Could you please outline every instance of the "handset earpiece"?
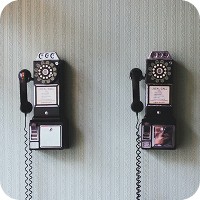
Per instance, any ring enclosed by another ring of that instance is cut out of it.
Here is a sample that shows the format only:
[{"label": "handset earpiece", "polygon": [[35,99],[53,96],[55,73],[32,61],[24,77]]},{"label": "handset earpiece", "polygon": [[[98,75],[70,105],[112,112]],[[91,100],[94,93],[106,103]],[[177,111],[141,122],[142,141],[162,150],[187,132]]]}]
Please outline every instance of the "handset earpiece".
[{"label": "handset earpiece", "polygon": [[21,112],[25,113],[26,114],[31,112],[32,110],[32,105],[27,99],[27,82],[31,81],[32,79],[31,74],[29,70],[24,69],[20,71],[18,75],[20,86],[20,104],[21,102],[20,108]]},{"label": "handset earpiece", "polygon": [[139,85],[139,81],[140,81],[145,78],[143,77],[142,72],[139,68],[135,68],[131,70],[130,74],[130,78],[132,81],[133,97],[133,103],[131,104],[131,108],[134,112],[138,113],[142,111],[144,106],[143,107],[143,103],[140,100],[140,94]]}]

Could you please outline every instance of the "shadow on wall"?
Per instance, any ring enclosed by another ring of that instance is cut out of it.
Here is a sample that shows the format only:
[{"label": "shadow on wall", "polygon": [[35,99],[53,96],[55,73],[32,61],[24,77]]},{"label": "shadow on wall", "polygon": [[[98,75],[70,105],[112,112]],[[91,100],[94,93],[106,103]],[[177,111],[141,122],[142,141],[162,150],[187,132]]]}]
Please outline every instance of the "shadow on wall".
[{"label": "shadow on wall", "polygon": [[176,134],[177,138],[177,148],[185,149],[189,148],[193,148],[197,147],[198,143],[197,135],[195,132],[195,117],[197,110],[195,106],[195,82],[192,72],[187,69],[180,63],[175,63],[175,72],[173,98],[174,115],[176,119],[177,123],[177,129]]},{"label": "shadow on wall", "polygon": [[81,136],[80,132],[77,129],[75,123],[74,125],[75,119],[75,109],[76,111],[75,104],[75,85],[73,77],[74,77],[74,73],[73,69],[70,65],[70,64],[65,61],[64,67],[65,71],[64,70],[65,75],[64,76],[65,78],[64,83],[65,87],[64,95],[64,99],[66,107],[65,113],[65,117],[67,125],[66,132],[68,142],[68,146],[69,148],[73,148],[75,146],[80,145],[76,143],[81,140],[76,139],[81,137]]}]

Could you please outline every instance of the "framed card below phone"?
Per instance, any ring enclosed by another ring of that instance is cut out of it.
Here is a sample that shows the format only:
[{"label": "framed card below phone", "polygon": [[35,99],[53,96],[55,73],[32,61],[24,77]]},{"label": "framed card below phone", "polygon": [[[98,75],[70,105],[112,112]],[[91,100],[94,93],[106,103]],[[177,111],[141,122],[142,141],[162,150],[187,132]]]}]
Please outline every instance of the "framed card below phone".
[{"label": "framed card below phone", "polygon": [[147,91],[149,92],[148,99],[148,104],[155,105],[167,105],[171,104],[170,95],[170,88],[171,90],[170,86],[160,85],[150,85],[149,87],[148,85],[148,89]]},{"label": "framed card below phone", "polygon": [[35,87],[35,105],[38,106],[50,105],[51,106],[58,106],[59,104],[58,94],[59,92],[59,85],[55,84],[53,85],[51,84],[50,86],[50,84],[46,86],[42,85],[39,85]]}]

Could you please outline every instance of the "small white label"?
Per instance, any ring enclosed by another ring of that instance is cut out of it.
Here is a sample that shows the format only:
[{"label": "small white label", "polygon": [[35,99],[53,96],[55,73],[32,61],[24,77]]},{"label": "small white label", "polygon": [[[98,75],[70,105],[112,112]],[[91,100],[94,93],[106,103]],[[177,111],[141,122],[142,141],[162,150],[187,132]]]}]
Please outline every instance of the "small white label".
[{"label": "small white label", "polygon": [[170,104],[170,86],[149,86],[149,104]]},{"label": "small white label", "polygon": [[57,86],[53,86],[49,87],[45,86],[46,87],[36,87],[36,105],[54,105],[58,104],[57,99],[58,99],[57,96]]},{"label": "small white label", "polygon": [[47,60],[59,60],[59,58],[56,52],[46,52],[42,53],[39,53],[37,56],[36,61]]}]

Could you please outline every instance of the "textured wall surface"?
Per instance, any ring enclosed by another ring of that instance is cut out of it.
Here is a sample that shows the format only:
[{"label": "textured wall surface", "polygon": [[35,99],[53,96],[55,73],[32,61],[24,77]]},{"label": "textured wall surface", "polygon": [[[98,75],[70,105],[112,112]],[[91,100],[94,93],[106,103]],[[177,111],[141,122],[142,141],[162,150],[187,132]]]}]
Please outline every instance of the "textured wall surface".
[{"label": "textured wall surface", "polygon": [[[68,71],[66,88],[68,93],[67,111],[69,126],[68,130],[75,136],[75,143],[70,149],[61,151],[33,151],[33,200],[135,200],[135,160],[136,142],[135,129],[136,117],[129,107],[132,102],[132,91],[129,73],[132,68],[138,67],[145,71],[145,60],[152,50],[168,50],[176,62],[176,82],[174,90],[174,97],[175,116],[177,120],[177,133],[178,149],[173,151],[142,151],[142,200],[181,200],[193,195],[199,186],[200,146],[200,107],[199,102],[200,92],[200,26],[198,13],[191,4],[178,0],[19,0],[8,5],[3,11],[0,22],[0,56],[1,60],[0,105],[0,143],[0,180],[5,192],[14,198],[21,200],[25,198],[24,129],[24,116],[19,109],[19,87],[17,75],[22,68],[26,68],[32,71],[32,62],[40,51],[56,51],[60,58],[68,62],[67,71]],[[28,85],[29,93],[29,98],[33,103],[32,83]],[[142,83],[141,97],[144,102],[144,83]],[[32,113],[27,116],[27,122],[32,118]],[[138,116],[142,119],[144,111]]]}]

